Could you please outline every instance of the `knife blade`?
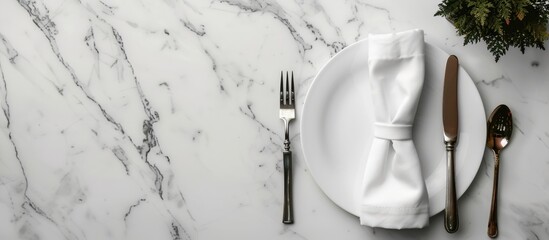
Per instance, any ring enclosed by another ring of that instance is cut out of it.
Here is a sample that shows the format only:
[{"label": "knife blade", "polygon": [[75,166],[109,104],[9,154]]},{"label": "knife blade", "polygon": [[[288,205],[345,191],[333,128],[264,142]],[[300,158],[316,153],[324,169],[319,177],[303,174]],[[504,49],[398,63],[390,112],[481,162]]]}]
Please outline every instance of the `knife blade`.
[{"label": "knife blade", "polygon": [[450,141],[456,142],[458,134],[458,113],[457,90],[457,81],[458,67],[459,65],[457,57],[452,54],[447,60],[445,76],[444,82],[443,97],[443,121],[444,133],[445,141]]},{"label": "knife blade", "polygon": [[455,182],[454,159],[454,150],[457,142],[458,134],[458,97],[457,93],[458,87],[458,69],[459,65],[457,57],[452,54],[447,60],[444,80],[443,97],[443,124],[444,140],[446,147],[447,163],[446,204],[444,222],[445,228],[448,233],[455,233],[459,228],[459,222]]}]

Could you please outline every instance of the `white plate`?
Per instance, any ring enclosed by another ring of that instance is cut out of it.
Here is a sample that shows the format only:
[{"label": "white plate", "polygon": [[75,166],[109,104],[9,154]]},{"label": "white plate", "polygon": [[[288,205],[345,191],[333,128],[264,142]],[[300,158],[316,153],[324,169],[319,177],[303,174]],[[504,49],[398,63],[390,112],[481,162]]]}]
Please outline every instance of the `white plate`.
[{"label": "white plate", "polygon": [[[361,179],[362,168],[367,159],[372,136],[372,107],[368,85],[368,44],[367,40],[362,40],[344,49],[335,56],[321,69],[308,91],[301,117],[301,143],[307,164],[314,179],[326,195],[339,206],[355,216],[358,212],[358,204],[354,196],[357,184]],[[446,153],[443,141],[442,114],[442,94],[445,65],[449,54],[434,46],[426,43],[426,73],[423,92],[421,96],[413,130],[415,142],[422,166],[430,201],[430,215],[432,216],[444,209],[445,201]],[[480,165],[485,148],[486,130],[486,119],[481,98],[474,83],[466,71],[460,67],[458,77],[459,126],[460,131],[456,153],[456,185],[458,197],[462,195],[474,179]]]}]

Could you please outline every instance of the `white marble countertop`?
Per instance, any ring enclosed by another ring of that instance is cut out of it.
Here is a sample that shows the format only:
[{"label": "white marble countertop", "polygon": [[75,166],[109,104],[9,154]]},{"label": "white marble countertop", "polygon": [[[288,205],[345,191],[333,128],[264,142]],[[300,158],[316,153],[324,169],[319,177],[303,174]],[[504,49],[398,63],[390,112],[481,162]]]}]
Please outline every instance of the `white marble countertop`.
[{"label": "white marble countertop", "polygon": [[338,207],[325,196],[310,175],[299,145],[299,121],[293,125],[295,225],[282,225],[282,124],[277,115],[279,74],[282,69],[296,72],[298,107],[302,106],[307,91],[319,69],[337,52],[372,33],[394,32],[414,28],[424,29],[428,40],[449,53],[456,54],[478,87],[487,115],[496,106],[503,103],[513,109],[515,128],[512,144],[502,154],[499,207],[500,239],[549,239],[549,225],[549,52],[529,48],[524,55],[514,48],[496,64],[483,43],[463,46],[453,27],[444,18],[434,17],[439,1],[266,1],[223,0],[139,1],[55,1],[0,1],[0,151],[0,239],[401,239],[485,239],[492,185],[492,156],[487,150],[475,180],[459,202],[461,230],[452,236],[444,231],[442,214],[432,217],[430,226],[421,230],[385,230],[360,226],[357,218]]}]

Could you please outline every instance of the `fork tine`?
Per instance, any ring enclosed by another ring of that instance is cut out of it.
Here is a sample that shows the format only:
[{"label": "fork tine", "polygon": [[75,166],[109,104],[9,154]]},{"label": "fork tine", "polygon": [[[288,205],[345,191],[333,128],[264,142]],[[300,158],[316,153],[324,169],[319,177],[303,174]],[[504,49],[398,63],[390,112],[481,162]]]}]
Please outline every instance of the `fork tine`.
[{"label": "fork tine", "polygon": [[290,104],[290,101],[289,86],[290,88],[289,83],[289,74],[290,73],[286,72],[286,79],[285,96],[285,104],[288,105]]},{"label": "fork tine", "polygon": [[291,83],[291,88],[290,93],[291,91],[290,101],[290,105],[295,105],[295,94],[294,79],[294,75],[292,70]]},{"label": "fork tine", "polygon": [[284,100],[283,85],[283,71],[281,71],[280,87],[280,105],[282,106],[284,104]]}]

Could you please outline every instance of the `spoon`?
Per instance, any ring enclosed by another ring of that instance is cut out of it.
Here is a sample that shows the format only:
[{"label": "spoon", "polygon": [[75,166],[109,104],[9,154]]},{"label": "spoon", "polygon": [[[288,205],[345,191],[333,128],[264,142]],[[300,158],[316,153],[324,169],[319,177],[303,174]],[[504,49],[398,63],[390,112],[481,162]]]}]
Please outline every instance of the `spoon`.
[{"label": "spoon", "polygon": [[502,104],[495,108],[489,118],[487,125],[488,132],[487,139],[487,147],[493,150],[495,160],[494,169],[494,176],[492,197],[488,228],[488,237],[494,238],[498,236],[497,215],[497,199],[498,187],[499,165],[499,155],[501,150],[507,146],[511,138],[513,127],[511,110],[507,106]]}]

